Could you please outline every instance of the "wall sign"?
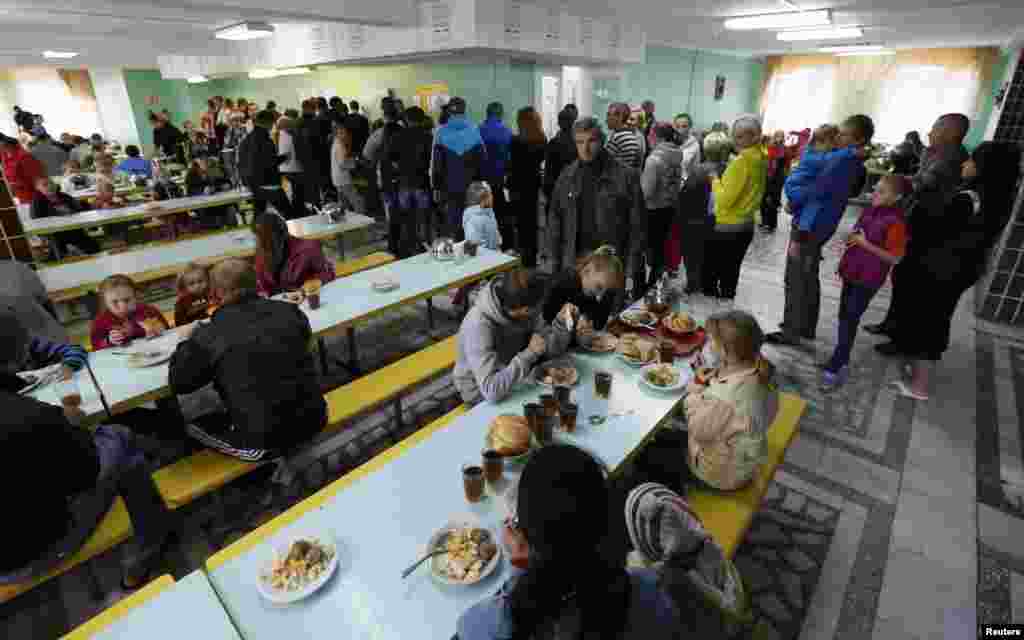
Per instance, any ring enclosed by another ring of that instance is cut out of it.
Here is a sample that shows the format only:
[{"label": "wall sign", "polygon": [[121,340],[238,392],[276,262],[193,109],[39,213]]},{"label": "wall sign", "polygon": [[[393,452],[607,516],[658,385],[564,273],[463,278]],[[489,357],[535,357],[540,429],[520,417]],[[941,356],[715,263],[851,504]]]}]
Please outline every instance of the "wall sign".
[{"label": "wall sign", "polygon": [[714,100],[719,101],[723,99],[725,91],[726,79],[725,75],[717,75],[715,79],[714,94]]}]

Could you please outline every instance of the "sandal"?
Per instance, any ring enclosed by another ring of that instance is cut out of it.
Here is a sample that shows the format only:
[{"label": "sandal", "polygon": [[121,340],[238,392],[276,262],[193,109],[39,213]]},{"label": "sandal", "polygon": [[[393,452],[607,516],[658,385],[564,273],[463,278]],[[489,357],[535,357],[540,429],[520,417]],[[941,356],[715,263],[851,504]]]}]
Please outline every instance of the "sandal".
[{"label": "sandal", "polygon": [[919,401],[927,401],[930,396],[919,394],[913,391],[908,383],[903,380],[893,380],[889,384],[899,395]]}]

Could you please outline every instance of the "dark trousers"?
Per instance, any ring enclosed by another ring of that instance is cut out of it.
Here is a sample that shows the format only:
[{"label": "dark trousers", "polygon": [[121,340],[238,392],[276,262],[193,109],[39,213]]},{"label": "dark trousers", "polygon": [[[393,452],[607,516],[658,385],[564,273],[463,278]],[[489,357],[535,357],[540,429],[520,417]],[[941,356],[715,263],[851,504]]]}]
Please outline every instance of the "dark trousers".
[{"label": "dark trousers", "polygon": [[828,371],[836,373],[843,367],[848,365],[853,345],[861,318],[879,289],[856,283],[844,282],[842,289],[839,309],[837,345],[826,367]]},{"label": "dark trousers", "polygon": [[[784,318],[780,330],[792,339],[805,338],[814,340],[820,312],[820,266],[822,259],[822,248],[827,239],[813,238],[800,243],[800,248],[796,256],[787,254],[787,258],[784,278],[785,288]],[[794,231],[790,241],[795,241],[798,232]]]},{"label": "dark trousers", "polygon": [[733,232],[726,232],[715,230],[712,234],[709,249],[705,261],[704,291],[705,295],[727,299],[735,299],[742,263],[754,235],[753,231]]},{"label": "dark trousers", "polygon": [[694,293],[702,289],[706,247],[713,232],[713,226],[707,222],[691,223],[681,224],[681,243],[680,247],[687,278],[686,291],[690,293]]},{"label": "dark trousers", "polygon": [[516,220],[513,209],[508,202],[505,196],[504,186],[504,179],[486,180],[493,194],[493,207],[502,239],[501,250],[507,250],[516,246]]},{"label": "dark trousers", "polygon": [[647,286],[653,286],[665,270],[667,262],[666,255],[666,242],[671,232],[671,226],[674,220],[676,212],[676,207],[653,209],[647,209],[648,219],[648,243],[650,272]]},{"label": "dark trousers", "polygon": [[772,230],[777,229],[778,219],[778,212],[782,202],[782,193],[786,176],[784,172],[776,170],[776,174],[768,179],[761,209],[761,220],[763,225]]},{"label": "dark trousers", "polygon": [[250,185],[249,188],[253,195],[254,212],[258,215],[266,212],[268,202],[272,204],[277,211],[286,219],[293,219],[301,216],[296,215],[291,203],[282,189],[267,189],[261,186],[256,186]]},{"label": "dark trousers", "polygon": [[410,256],[418,253],[422,250],[421,242],[432,243],[434,238],[434,232],[433,207],[430,193],[425,189],[415,189],[401,188],[398,193],[398,205],[405,216],[403,223],[404,242]]},{"label": "dark trousers", "polygon": [[906,296],[907,272],[911,270],[912,260],[905,259],[897,263],[891,272],[890,276],[892,287],[892,292],[889,306],[885,318],[881,324],[890,332],[895,328],[897,319],[901,310],[900,307]]},{"label": "dark trousers", "polygon": [[462,192],[456,193],[448,192],[445,203],[447,233],[457,242],[464,240],[465,236],[462,221],[463,214],[466,207],[466,193]]},{"label": "dark trousers", "polygon": [[977,276],[970,272],[948,279],[936,277],[934,270],[917,258],[910,255],[898,264],[903,265],[901,299],[890,335],[908,358],[938,362],[950,345],[951,322],[963,293],[977,282]]},{"label": "dark trousers", "polygon": [[522,265],[528,268],[533,268],[537,267],[538,243],[538,220],[539,186],[515,192],[513,196],[513,209],[517,222],[517,230],[516,245],[520,253]]}]

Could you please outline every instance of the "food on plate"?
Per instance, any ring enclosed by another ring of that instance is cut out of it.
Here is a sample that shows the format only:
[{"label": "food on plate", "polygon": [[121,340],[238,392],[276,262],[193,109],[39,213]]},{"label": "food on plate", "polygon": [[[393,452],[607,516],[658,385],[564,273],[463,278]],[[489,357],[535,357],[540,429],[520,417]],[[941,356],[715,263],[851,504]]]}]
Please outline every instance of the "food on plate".
[{"label": "food on plate", "polygon": [[543,384],[553,386],[572,386],[578,379],[578,371],[573,367],[551,366],[542,369],[542,380]]},{"label": "food on plate", "polygon": [[489,432],[490,445],[503,456],[514,456],[523,454],[530,449],[531,439],[531,434],[528,421],[525,417],[512,415],[500,415],[493,420]]},{"label": "food on plate", "polygon": [[491,538],[490,533],[484,529],[468,527],[451,531],[445,541],[447,555],[442,557],[446,560],[444,567],[444,576],[451,580],[463,582],[474,582],[479,580],[484,569],[498,551]]},{"label": "food on plate", "polygon": [[697,329],[697,322],[687,313],[680,312],[670,314],[664,318],[663,325],[671,331],[678,333],[691,333]]},{"label": "food on plate", "polygon": [[652,313],[658,316],[662,316],[668,312],[669,308],[669,304],[662,302],[651,302],[646,304],[646,309]]},{"label": "food on plate", "polygon": [[635,334],[627,334],[620,337],[618,349],[623,356],[628,359],[641,362],[651,362],[658,356],[658,347],[656,343],[652,341]]},{"label": "food on plate", "polygon": [[622,319],[628,324],[636,326],[649,326],[655,324],[657,321],[657,317],[649,311],[643,310],[628,310],[621,314]]},{"label": "food on plate", "polygon": [[588,339],[581,341],[584,347],[592,351],[605,353],[613,351],[618,347],[618,340],[615,336],[608,333],[595,333]]},{"label": "food on plate", "polygon": [[156,335],[163,332],[164,328],[164,325],[162,320],[158,318],[145,318],[141,321],[141,325],[146,332],[147,335]]},{"label": "food on plate", "polygon": [[646,370],[644,374],[647,381],[651,384],[658,387],[670,387],[678,384],[681,375],[671,365],[663,364]]},{"label": "food on plate", "polygon": [[270,571],[262,577],[272,588],[282,591],[296,591],[304,588],[319,578],[327,569],[335,554],[334,548],[315,539],[298,539],[292,543],[283,557],[279,553],[270,566]]}]

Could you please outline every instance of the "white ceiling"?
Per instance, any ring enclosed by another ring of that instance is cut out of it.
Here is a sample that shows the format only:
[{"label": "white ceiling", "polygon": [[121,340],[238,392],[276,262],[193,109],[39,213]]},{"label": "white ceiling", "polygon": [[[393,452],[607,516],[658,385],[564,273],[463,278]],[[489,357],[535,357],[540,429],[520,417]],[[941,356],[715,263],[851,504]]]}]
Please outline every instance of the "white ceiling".
[{"label": "white ceiling", "polygon": [[[0,0],[0,67],[42,64],[42,49],[79,50],[83,55],[64,65],[155,67],[159,53],[185,53],[208,45],[214,29],[248,19],[275,23],[339,21],[372,24],[412,25],[416,20],[415,0],[296,0],[286,3],[273,0],[221,0]],[[774,32],[725,32],[721,25],[724,17],[801,9],[832,8],[835,24],[863,26],[866,41],[898,48],[949,46],[1006,45],[1024,26],[1024,0],[795,0],[693,0],[685,6],[673,0],[566,0],[557,3],[572,13],[597,17],[614,17],[626,23],[642,25],[649,41],[750,56],[813,50],[822,43],[783,43],[776,40]],[[557,0],[537,0],[537,4],[552,4]]]}]

